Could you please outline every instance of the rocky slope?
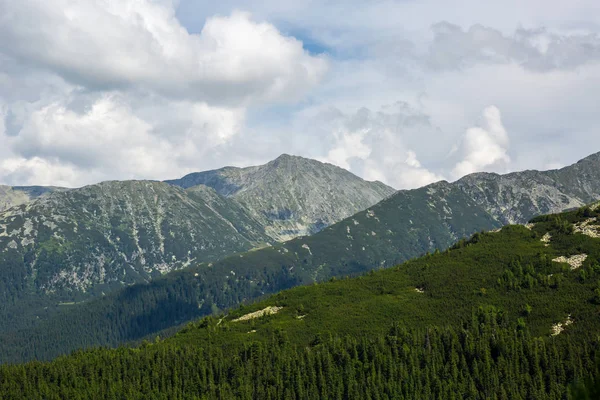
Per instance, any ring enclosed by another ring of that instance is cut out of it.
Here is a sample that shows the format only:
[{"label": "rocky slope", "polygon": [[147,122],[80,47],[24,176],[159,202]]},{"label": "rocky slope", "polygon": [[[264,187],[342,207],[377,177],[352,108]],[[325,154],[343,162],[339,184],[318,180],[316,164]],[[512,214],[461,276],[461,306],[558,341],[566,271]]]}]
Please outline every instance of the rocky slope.
[{"label": "rocky slope", "polygon": [[487,173],[478,173],[466,176],[453,184],[458,187],[479,204],[483,206],[486,211],[502,224],[523,223],[536,215],[561,212],[568,209],[582,206],[600,198],[600,153],[596,153],[570,166],[558,170],[544,171],[525,171],[502,175]]},{"label": "rocky slope", "polygon": [[63,190],[62,188],[38,186],[17,186],[15,187],[0,185],[0,212],[11,207],[27,203],[32,200],[46,194],[56,190]]},{"label": "rocky slope", "polygon": [[57,294],[67,298],[99,293],[108,289],[146,280],[154,276],[198,262],[215,260],[236,252],[248,250],[269,240],[261,226],[238,205],[207,187],[198,188],[188,191],[164,183],[144,181],[106,182],[77,189],[51,193],[35,201],[0,212],[0,285],[4,286],[0,296],[10,298],[12,293],[18,297],[36,294]]},{"label": "rocky slope", "polygon": [[76,189],[62,190],[41,187],[3,188],[2,195],[6,209],[0,209],[0,301],[0,320],[10,318],[13,325],[27,325],[44,316],[58,305],[69,305],[94,298],[131,284],[149,281],[153,277],[198,263],[215,261],[229,255],[269,245],[278,240],[312,232],[376,203],[394,190],[379,183],[369,183],[337,167],[297,157],[283,156],[265,166],[240,169],[235,197],[217,193],[231,194],[218,185],[189,184],[180,186],[148,181],[105,182]]},{"label": "rocky slope", "polygon": [[[330,333],[353,334],[360,330],[369,335],[386,328],[392,317],[408,325],[459,323],[480,306],[497,306],[514,322],[523,315],[530,315],[526,322],[537,334],[549,337],[574,318],[576,328],[593,325],[589,332],[597,332],[597,291],[600,255],[600,241],[595,235],[577,230],[584,226],[598,230],[598,205],[559,216],[539,217],[527,226],[509,226],[495,232],[475,234],[470,241],[461,240],[449,251],[437,252],[395,268],[366,275],[357,280],[332,279],[396,264],[425,248],[443,246],[452,232],[457,235],[498,224],[458,188],[446,183],[398,194],[371,208],[309,237],[304,237],[263,249],[233,256],[211,264],[202,264],[155,279],[149,285],[136,285],[94,301],[74,306],[28,330],[0,332],[0,361],[18,361],[31,358],[51,358],[79,347],[113,345],[151,335],[152,340],[161,329],[176,327],[185,321],[261,297],[264,301],[211,320],[211,328],[203,331],[213,347],[224,348],[240,340],[273,338],[284,328],[287,338],[300,341],[304,347],[318,335],[328,337]],[[324,279],[332,281],[324,285],[309,285],[264,300],[266,294]],[[417,220],[441,226],[424,229],[415,224]],[[437,208],[446,208],[445,218],[436,212]],[[575,265],[570,261],[577,257],[582,261]],[[44,332],[57,340],[48,341]]]},{"label": "rocky slope", "polygon": [[272,238],[278,241],[285,241],[295,237],[313,234],[334,223],[375,204],[396,191],[380,182],[368,182],[339,167],[309,159],[284,154],[266,165],[244,168],[227,167],[217,170],[190,174],[180,179],[167,181],[172,184],[186,188],[204,184],[213,188],[220,194],[236,200],[264,225],[266,233]]},{"label": "rocky slope", "polygon": [[[262,204],[259,193],[276,200],[277,194],[254,185],[260,179],[280,188],[275,178],[260,177],[257,171],[265,166],[246,170],[228,169],[205,174],[204,182],[230,195],[226,197],[195,181],[181,182],[188,190],[157,182],[111,183],[52,195],[4,213],[0,237],[0,255],[12,255],[1,262],[4,303],[0,302],[0,329],[10,313],[34,324],[38,317],[47,321],[46,329],[59,329],[68,349],[77,343],[81,345],[114,344],[139,338],[199,316],[290,287],[390,266],[425,253],[444,249],[464,237],[479,231],[496,229],[509,222],[523,223],[540,212],[568,209],[600,198],[600,157],[594,155],[561,170],[544,172],[528,171],[506,175],[474,174],[453,183],[442,181],[419,189],[399,191],[379,203],[325,228],[316,234],[225,258],[220,257],[272,240],[259,229],[266,221],[249,214],[249,207],[239,200],[246,190],[254,195],[253,204]],[[50,316],[40,305],[15,301],[14,294],[33,289],[46,293],[74,288],[96,293],[111,283],[117,285],[146,279],[163,271],[184,267],[188,267],[153,280],[148,284],[134,285],[83,305],[74,307],[73,323],[63,328],[64,315]],[[294,158],[268,163],[271,175],[292,176]],[[76,228],[81,232],[81,225],[92,227],[65,242],[61,239]],[[102,271],[103,264],[106,271],[125,265],[123,276]],[[299,195],[298,209],[305,210],[306,197]],[[75,340],[71,333],[84,331],[91,333]],[[94,260],[101,254],[109,254],[102,262]],[[53,201],[43,213],[35,211]],[[236,174],[236,188],[232,179],[222,177]],[[86,263],[74,263],[75,259],[84,259]],[[293,218],[283,220],[289,227]],[[288,185],[294,188],[293,177]],[[88,270],[94,278],[87,279]]]}]

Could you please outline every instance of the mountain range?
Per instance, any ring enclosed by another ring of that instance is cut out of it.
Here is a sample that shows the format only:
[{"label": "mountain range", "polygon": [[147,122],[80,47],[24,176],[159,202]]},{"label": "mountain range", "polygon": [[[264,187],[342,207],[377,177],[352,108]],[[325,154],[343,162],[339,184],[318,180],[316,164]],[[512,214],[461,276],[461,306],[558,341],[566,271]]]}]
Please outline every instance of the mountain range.
[{"label": "mountain range", "polygon": [[[185,321],[222,310],[286,288],[326,280],[330,278],[359,274],[369,270],[392,266],[428,252],[445,249],[463,238],[480,231],[497,229],[508,223],[524,223],[536,215],[570,209],[600,199],[600,155],[596,154],[563,169],[543,172],[527,171],[505,175],[489,174],[473,174],[453,183],[442,181],[416,190],[402,190],[367,208],[310,236],[296,238],[289,241],[211,261],[198,259],[179,271],[155,278],[146,284],[134,285],[87,303],[58,306],[56,300],[26,305],[21,301],[8,308],[5,315],[21,315],[28,330],[20,330],[18,324],[4,331],[4,359],[49,358],[75,348],[101,344],[114,345],[171,328]],[[173,188],[182,194],[194,189],[212,193],[220,199],[236,201],[235,193],[241,193],[242,189],[233,189],[233,179],[210,178],[214,191],[202,184],[193,186],[193,181],[179,183],[189,189]],[[32,340],[43,332],[53,332],[50,336],[61,339],[54,343]],[[241,210],[248,211],[250,220],[264,226],[240,201]],[[270,235],[248,237],[248,242],[263,240]],[[130,247],[135,251],[135,240],[130,240]],[[247,221],[248,233],[253,225]],[[288,168],[290,174],[298,168]],[[213,177],[222,172],[210,172]],[[215,193],[217,189],[228,196]],[[238,178],[236,186],[243,186]]]}]

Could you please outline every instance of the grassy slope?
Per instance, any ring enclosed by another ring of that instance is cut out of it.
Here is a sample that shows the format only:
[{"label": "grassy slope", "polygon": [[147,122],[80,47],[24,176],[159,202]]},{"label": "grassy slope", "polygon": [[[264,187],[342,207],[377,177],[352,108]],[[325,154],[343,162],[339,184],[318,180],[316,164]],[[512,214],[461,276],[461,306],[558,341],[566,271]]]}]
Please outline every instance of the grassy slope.
[{"label": "grassy slope", "polygon": [[[431,325],[456,325],[469,318],[475,308],[490,306],[502,309],[509,319],[515,322],[522,317],[534,335],[550,336],[552,324],[564,321],[570,313],[575,323],[567,328],[565,334],[574,334],[600,330],[599,307],[592,301],[600,276],[600,240],[579,234],[560,233],[560,224],[552,219],[548,221],[540,220],[531,231],[521,226],[507,226],[497,233],[479,234],[464,246],[414,260],[390,269],[374,272],[358,278],[339,280],[317,285],[300,287],[285,291],[253,305],[240,308],[230,313],[219,322],[215,317],[189,326],[170,340],[180,343],[198,343],[206,340],[226,346],[256,340],[266,340],[278,331],[284,331],[289,338],[300,344],[307,344],[318,335],[339,334],[372,335],[385,333],[394,320],[413,327],[423,327]],[[520,289],[509,289],[502,279],[510,264],[518,260],[523,269],[532,264],[535,271],[531,274],[535,284],[529,289],[523,277]],[[268,306],[284,307],[278,314],[242,322],[233,322],[233,319]],[[549,261],[563,254],[567,256],[586,253],[588,257],[581,269],[571,270],[568,265]],[[575,212],[561,215],[564,224],[582,220]],[[548,248],[539,240],[548,231],[554,237]],[[531,306],[531,313],[525,317],[525,305]],[[415,288],[423,289],[424,293],[417,292]]]}]

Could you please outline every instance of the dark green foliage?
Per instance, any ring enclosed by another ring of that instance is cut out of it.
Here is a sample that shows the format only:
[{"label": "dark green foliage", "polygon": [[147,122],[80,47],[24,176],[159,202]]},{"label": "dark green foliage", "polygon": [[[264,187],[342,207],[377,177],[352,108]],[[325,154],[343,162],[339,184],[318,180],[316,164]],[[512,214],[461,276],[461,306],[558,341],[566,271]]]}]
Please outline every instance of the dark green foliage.
[{"label": "dark green foliage", "polygon": [[[25,365],[0,367],[0,391],[3,399],[218,399],[464,399],[569,399],[569,385],[575,382],[586,382],[599,374],[593,357],[599,352],[596,340],[588,343],[534,338],[525,330],[516,330],[493,310],[480,310],[462,327],[413,329],[396,322],[384,333],[374,336],[319,336],[312,341],[310,347],[299,347],[290,342],[284,334],[274,335],[264,343],[250,341],[225,350],[208,342],[200,344],[166,341],[153,344],[145,343],[138,349],[96,350],[78,352],[50,363],[33,362]],[[579,385],[572,390],[581,399],[592,399],[594,387]]]},{"label": "dark green foliage", "polygon": [[213,261],[234,253],[248,250],[269,240],[260,224],[236,203],[220,196],[209,188],[186,191],[163,183],[140,181],[108,182],[79,189],[52,192],[35,202],[0,212],[0,332],[18,328],[27,328],[52,315],[68,304],[86,301],[137,282],[145,282],[165,271],[181,268],[193,262]]},{"label": "dark green foliage", "polygon": [[574,400],[595,400],[600,399],[600,377],[596,374],[594,377],[580,380],[573,384],[570,390],[571,395]]},{"label": "dark green foliage", "polygon": [[[368,210],[331,226],[314,236],[298,238],[286,243],[229,257],[211,264],[205,263],[152,280],[149,284],[135,285],[97,300],[77,304],[82,298],[53,299],[35,304],[20,302],[10,311],[20,319],[30,321],[26,326],[8,326],[0,334],[0,361],[19,361],[31,359],[48,359],[78,348],[99,345],[114,345],[143,337],[219,310],[223,310],[290,287],[327,280],[332,277],[356,275],[370,270],[394,265],[430,251],[446,249],[458,238],[483,230],[498,227],[498,223],[463,193],[445,183],[439,183],[433,192],[430,187],[398,193]],[[438,211],[449,207],[450,203],[454,219],[448,219]],[[20,261],[15,259],[15,273],[21,273]],[[179,241],[169,240],[167,245],[176,247]],[[57,301],[70,302],[65,306],[56,306]],[[7,315],[3,320],[12,320],[16,318]]]}]

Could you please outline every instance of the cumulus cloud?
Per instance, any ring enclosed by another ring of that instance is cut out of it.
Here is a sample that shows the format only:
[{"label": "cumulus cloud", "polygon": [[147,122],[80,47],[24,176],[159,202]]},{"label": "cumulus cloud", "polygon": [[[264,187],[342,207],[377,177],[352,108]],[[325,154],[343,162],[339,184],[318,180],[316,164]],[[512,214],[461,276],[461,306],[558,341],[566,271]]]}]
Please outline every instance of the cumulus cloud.
[{"label": "cumulus cloud", "polygon": [[171,96],[182,97],[211,102],[240,103],[278,100],[296,98],[321,79],[327,68],[326,59],[309,55],[298,40],[284,36],[270,23],[253,21],[250,14],[237,11],[228,16],[216,16],[208,18],[200,34],[189,34],[176,18],[173,4],[168,1],[134,0],[88,0],[75,2],[67,0],[48,2],[33,0],[12,1],[0,0],[0,47],[8,54],[28,63],[57,72],[67,80],[90,88],[113,89],[143,86]]},{"label": "cumulus cloud", "polygon": [[452,173],[455,178],[459,178],[465,175],[476,172],[489,170],[491,169],[495,171],[504,167],[510,162],[510,158],[508,154],[509,138],[502,122],[500,110],[494,106],[489,106],[483,112],[483,119],[482,126],[469,128],[464,135],[462,143],[462,161],[458,162],[454,168]]},{"label": "cumulus cloud", "polygon": [[73,182],[77,182],[80,177],[81,173],[71,166],[62,164],[54,160],[50,160],[38,157],[26,158],[11,157],[0,161],[0,175],[5,181],[14,183],[18,185],[38,184],[50,186],[72,187]]},{"label": "cumulus cloud", "polygon": [[[350,170],[368,180],[378,180],[399,189],[419,187],[443,178],[425,168],[417,158],[417,153],[406,144],[417,135],[424,137],[435,133],[435,129],[431,126],[428,117],[404,102],[399,102],[390,106],[384,107],[377,112],[363,107],[355,112],[346,113],[336,108],[327,108],[319,111],[314,115],[310,126],[303,126],[299,129],[313,132],[321,138],[321,154],[316,156],[320,160],[331,163]],[[309,118],[305,114],[302,118]]]},{"label": "cumulus cloud", "polygon": [[199,33],[191,33],[176,19],[174,2],[167,0],[97,0],[42,2],[35,0],[12,1],[0,0],[0,177],[0,181],[13,184],[56,184],[78,186],[106,179],[169,178],[206,167],[218,167],[235,138],[244,132],[246,118],[249,108],[297,101],[321,80],[328,68],[325,57],[310,55],[294,37],[284,35],[272,24],[255,20],[249,13],[234,11],[225,16],[212,16],[206,19]]},{"label": "cumulus cloud", "polygon": [[[45,104],[35,104],[21,122],[18,134],[13,136],[6,132],[0,138],[12,152],[12,156],[3,162],[0,173],[7,181],[26,183],[48,184],[57,181],[69,186],[118,177],[159,179],[177,175],[194,167],[198,160],[224,145],[239,132],[245,117],[244,109],[219,108],[202,103],[174,102],[159,99],[132,107],[133,100],[120,93],[105,93],[94,95],[89,98],[75,93],[68,97]],[[78,104],[82,109],[72,109],[73,104]],[[169,128],[176,129],[171,134]]]},{"label": "cumulus cloud", "polygon": [[[172,178],[195,170],[262,163],[284,152],[328,160],[368,179],[379,179],[398,188],[416,187],[444,177],[453,178],[474,170],[502,171],[570,164],[588,153],[597,136],[596,94],[600,89],[599,20],[596,0],[583,0],[574,5],[549,4],[541,0],[486,3],[466,0],[450,5],[439,1],[315,2],[309,7],[299,2],[249,0],[243,4],[253,15],[235,10],[240,1],[199,2],[191,0],[92,0],[18,1],[0,0],[0,182],[13,184],[46,183],[76,186],[105,179]],[[473,124],[488,105],[497,105],[511,133],[510,166],[507,148],[484,117],[480,125]],[[464,128],[475,125],[487,135],[469,133]],[[487,156],[478,155],[478,148],[488,148]],[[393,104],[398,98],[410,102]]]}]

